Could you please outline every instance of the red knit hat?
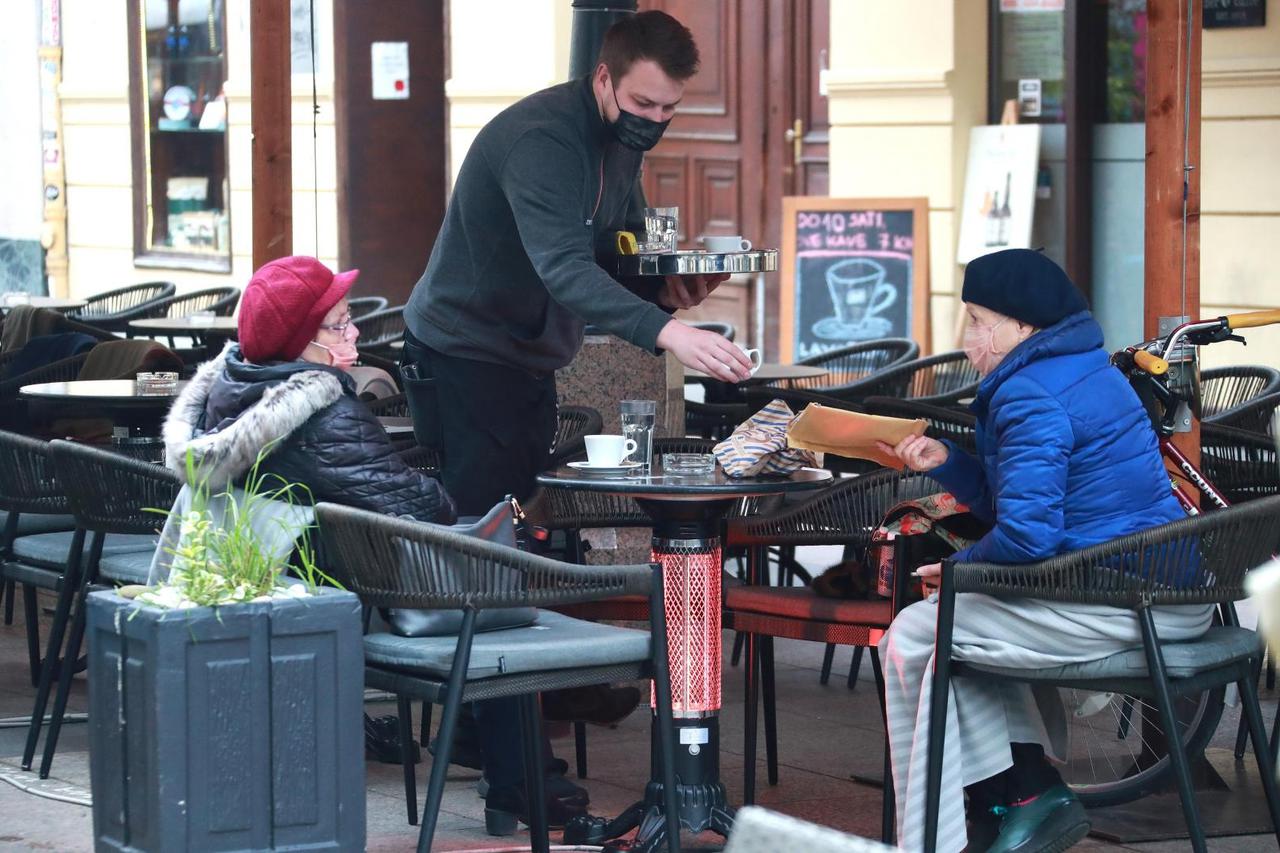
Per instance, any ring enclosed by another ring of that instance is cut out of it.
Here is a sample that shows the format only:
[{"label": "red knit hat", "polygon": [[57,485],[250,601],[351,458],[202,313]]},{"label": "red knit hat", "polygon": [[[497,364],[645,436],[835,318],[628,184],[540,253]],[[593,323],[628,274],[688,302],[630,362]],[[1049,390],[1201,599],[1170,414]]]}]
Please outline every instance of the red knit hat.
[{"label": "red knit hat", "polygon": [[347,293],[359,275],[359,269],[335,274],[315,258],[303,256],[289,256],[269,262],[256,271],[241,297],[238,318],[238,335],[240,350],[247,360],[258,363],[282,360],[296,360],[316,334],[326,315]]}]

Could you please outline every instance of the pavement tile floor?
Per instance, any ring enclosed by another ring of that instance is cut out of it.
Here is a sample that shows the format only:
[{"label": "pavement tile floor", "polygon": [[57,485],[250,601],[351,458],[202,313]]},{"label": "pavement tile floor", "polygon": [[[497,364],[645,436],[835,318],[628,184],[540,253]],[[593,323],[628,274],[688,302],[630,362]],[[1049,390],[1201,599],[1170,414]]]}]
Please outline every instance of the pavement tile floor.
[{"label": "pavement tile floor", "polygon": [[[830,685],[817,683],[823,650],[818,644],[780,641],[776,647],[780,780],[776,788],[766,784],[761,734],[758,804],[859,835],[875,837],[879,832],[880,789],[850,780],[851,775],[879,776],[882,764],[882,736],[869,662],[865,661],[856,690],[844,686],[851,650],[838,649]],[[16,786],[35,788],[64,799],[88,798],[87,726],[81,723],[65,726],[50,781],[40,784],[35,774],[17,769],[27,728],[0,720],[0,851],[87,851],[92,849],[92,814],[87,806],[39,796]],[[648,719],[642,707],[614,729],[589,727],[589,787],[593,813],[613,815],[639,797],[648,772]],[[483,803],[475,791],[476,772],[452,767],[434,848],[441,851],[527,849],[527,833],[506,839],[488,837],[483,830]],[[407,823],[400,767],[370,762],[367,767],[367,850],[396,853],[414,848],[418,831]],[[0,627],[0,719],[29,715],[34,692],[29,683],[24,630],[19,606],[14,625]],[[742,668],[725,667],[721,770],[732,802],[741,802],[742,754]],[[1211,839],[1208,848],[1216,853],[1247,853],[1277,850],[1275,836],[1255,835]],[[1073,850],[1135,850],[1147,853],[1174,853],[1190,849],[1187,840],[1121,845],[1089,838]],[[1237,710],[1228,706],[1212,746],[1230,748],[1236,730]],[[71,700],[71,712],[85,711],[85,684],[79,676]],[[424,796],[431,759],[426,755],[418,770],[419,798]],[[557,754],[572,761],[572,740],[564,736],[553,741]],[[1275,714],[1276,692],[1264,692],[1264,715],[1269,722]],[[394,712],[394,703],[373,702],[366,707],[373,716]],[[716,846],[714,836],[689,839],[686,847]],[[1168,820],[1182,822],[1175,804]],[[726,652],[733,637],[725,635]]]}]

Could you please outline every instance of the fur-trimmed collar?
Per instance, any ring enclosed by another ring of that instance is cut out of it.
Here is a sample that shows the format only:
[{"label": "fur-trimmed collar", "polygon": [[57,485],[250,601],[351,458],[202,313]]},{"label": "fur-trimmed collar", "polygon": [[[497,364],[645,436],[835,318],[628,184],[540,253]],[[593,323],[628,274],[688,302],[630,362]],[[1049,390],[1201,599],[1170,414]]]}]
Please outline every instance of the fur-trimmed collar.
[{"label": "fur-trimmed collar", "polygon": [[216,491],[237,480],[253,466],[262,448],[287,438],[315,414],[337,401],[344,393],[339,378],[325,370],[302,370],[266,390],[258,401],[248,408],[224,429],[197,434],[197,425],[201,423],[213,383],[224,372],[229,349],[235,344],[229,344],[218,356],[201,366],[171,407],[163,427],[167,466],[185,480],[187,453],[191,453],[198,477],[206,482],[210,489]]}]

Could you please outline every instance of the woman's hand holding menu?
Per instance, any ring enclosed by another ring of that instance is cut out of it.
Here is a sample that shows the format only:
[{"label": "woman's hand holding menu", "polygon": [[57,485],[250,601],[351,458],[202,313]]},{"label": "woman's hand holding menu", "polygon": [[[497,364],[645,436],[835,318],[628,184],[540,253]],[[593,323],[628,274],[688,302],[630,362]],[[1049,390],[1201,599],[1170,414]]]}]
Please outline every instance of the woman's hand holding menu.
[{"label": "woman's hand holding menu", "polygon": [[934,469],[945,463],[950,455],[946,445],[935,439],[922,435],[911,435],[906,437],[894,447],[880,440],[876,443],[883,452],[894,455],[913,471],[926,472]]}]

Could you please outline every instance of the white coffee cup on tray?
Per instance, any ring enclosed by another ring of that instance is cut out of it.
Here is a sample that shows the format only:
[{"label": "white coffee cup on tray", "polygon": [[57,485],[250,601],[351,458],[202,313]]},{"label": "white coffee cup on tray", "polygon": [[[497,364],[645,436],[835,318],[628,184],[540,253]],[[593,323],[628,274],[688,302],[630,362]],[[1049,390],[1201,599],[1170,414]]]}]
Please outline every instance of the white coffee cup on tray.
[{"label": "white coffee cup on tray", "polygon": [[753,243],[739,235],[705,235],[699,239],[706,251],[716,253],[729,253],[750,251]]},{"label": "white coffee cup on tray", "polygon": [[621,435],[598,434],[585,436],[585,442],[589,465],[593,467],[616,467],[622,464],[638,447],[636,442]]}]

